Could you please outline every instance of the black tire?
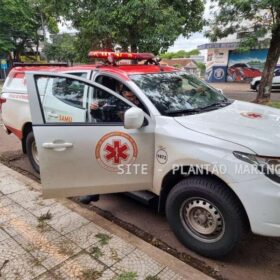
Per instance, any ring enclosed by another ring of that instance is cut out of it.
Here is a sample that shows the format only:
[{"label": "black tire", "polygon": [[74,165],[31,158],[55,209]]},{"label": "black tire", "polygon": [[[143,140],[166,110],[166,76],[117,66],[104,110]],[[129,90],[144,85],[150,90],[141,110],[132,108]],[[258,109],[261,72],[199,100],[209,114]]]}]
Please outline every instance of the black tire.
[{"label": "black tire", "polygon": [[[221,258],[230,253],[239,242],[243,234],[246,230],[246,221],[244,213],[240,204],[227,187],[221,182],[211,177],[197,176],[193,176],[179,182],[171,191],[168,196],[166,204],[166,216],[171,227],[178,239],[187,247],[201,255],[212,258]],[[202,234],[200,231],[214,229],[213,233]],[[198,210],[203,212],[199,213]]]},{"label": "black tire", "polygon": [[26,149],[27,155],[32,166],[35,171],[39,174],[40,172],[39,165],[34,158],[34,156],[32,150],[33,145],[36,145],[35,140],[35,139],[34,135],[32,131],[30,131],[27,136],[26,139]]}]

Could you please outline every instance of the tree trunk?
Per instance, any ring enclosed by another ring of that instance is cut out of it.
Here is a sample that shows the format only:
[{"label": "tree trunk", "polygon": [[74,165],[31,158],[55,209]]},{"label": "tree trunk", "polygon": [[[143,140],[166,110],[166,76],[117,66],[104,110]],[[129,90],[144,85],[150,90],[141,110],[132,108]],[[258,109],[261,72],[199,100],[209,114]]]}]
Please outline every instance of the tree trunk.
[{"label": "tree trunk", "polygon": [[280,24],[278,24],[277,28],[275,28],[272,32],[272,38],[270,42],[270,46],[268,51],[268,55],[265,64],[263,72],[257,97],[255,101],[255,102],[259,103],[263,103],[267,101],[269,101],[271,94],[271,87],[272,81],[274,74],[274,70],[277,64],[280,54]]}]

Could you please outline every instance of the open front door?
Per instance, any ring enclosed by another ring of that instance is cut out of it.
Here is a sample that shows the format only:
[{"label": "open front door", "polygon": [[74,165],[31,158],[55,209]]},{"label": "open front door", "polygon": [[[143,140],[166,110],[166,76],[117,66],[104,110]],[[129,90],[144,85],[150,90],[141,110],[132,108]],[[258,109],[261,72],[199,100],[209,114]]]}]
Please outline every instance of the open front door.
[{"label": "open front door", "polygon": [[[27,84],[33,128],[39,156],[41,181],[43,186],[43,196],[48,197],[65,197],[89,194],[96,194],[143,190],[152,188],[153,174],[154,144],[154,125],[147,113],[145,125],[138,129],[125,129],[123,123],[123,116],[125,111],[134,105],[123,97],[116,93],[98,84],[85,79],[64,74],[35,72],[29,72],[27,76]],[[44,107],[44,97],[52,95],[53,105],[49,103],[47,108]],[[67,104],[69,111],[61,113],[58,104]],[[39,92],[38,84],[46,81],[45,92]],[[46,114],[51,110],[55,118],[47,118]],[[77,115],[77,107],[81,111],[81,115]],[[89,104],[88,100],[94,100],[94,104]],[[86,102],[84,102],[86,93]]]}]

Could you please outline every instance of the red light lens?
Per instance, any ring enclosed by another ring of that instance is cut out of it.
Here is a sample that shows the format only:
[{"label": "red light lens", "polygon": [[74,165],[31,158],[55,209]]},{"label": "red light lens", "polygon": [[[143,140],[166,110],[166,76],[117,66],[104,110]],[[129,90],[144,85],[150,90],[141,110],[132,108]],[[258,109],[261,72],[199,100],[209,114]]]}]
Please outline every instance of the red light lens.
[{"label": "red light lens", "polygon": [[5,103],[6,102],[6,98],[0,97],[0,104]]},{"label": "red light lens", "polygon": [[6,98],[0,97],[0,112],[2,108],[2,104],[6,102]]}]

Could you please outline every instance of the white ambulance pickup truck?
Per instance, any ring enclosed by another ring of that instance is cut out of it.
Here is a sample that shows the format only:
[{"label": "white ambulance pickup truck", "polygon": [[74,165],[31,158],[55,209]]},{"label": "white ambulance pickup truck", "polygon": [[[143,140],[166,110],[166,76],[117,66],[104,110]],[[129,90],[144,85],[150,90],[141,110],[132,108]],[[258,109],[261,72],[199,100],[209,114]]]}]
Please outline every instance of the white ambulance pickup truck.
[{"label": "white ambulance pickup truck", "polygon": [[[280,235],[280,110],[239,101],[229,100],[218,91],[196,78],[176,69],[149,63],[141,65],[110,65],[98,66],[90,79],[56,72],[37,71],[25,72],[29,104],[32,118],[32,130],[35,136],[39,157],[44,197],[63,197],[120,192],[143,192],[157,200],[159,209],[164,209],[169,223],[175,234],[183,244],[202,255],[209,257],[221,257],[229,253],[248,229],[257,234],[276,237]],[[5,86],[1,99],[7,101],[2,104],[4,123],[8,123],[7,115],[8,105],[14,97],[11,92],[5,92]],[[120,83],[135,96],[126,97],[123,93],[119,93]],[[65,103],[73,107],[73,112],[64,110]],[[52,102],[46,103],[47,98],[52,98]],[[99,105],[93,108],[92,103]],[[79,109],[80,114],[75,113]]]}]

